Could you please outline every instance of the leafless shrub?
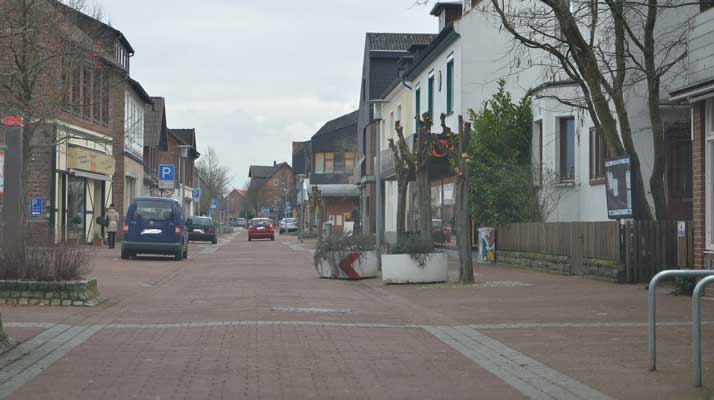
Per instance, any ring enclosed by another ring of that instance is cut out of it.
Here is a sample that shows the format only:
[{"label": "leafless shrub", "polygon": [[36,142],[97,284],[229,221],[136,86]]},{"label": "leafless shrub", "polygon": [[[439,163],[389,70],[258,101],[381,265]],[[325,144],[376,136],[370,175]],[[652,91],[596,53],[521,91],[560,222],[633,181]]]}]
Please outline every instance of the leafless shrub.
[{"label": "leafless shrub", "polygon": [[86,277],[92,270],[93,258],[87,248],[69,244],[60,244],[55,246],[29,247],[22,252],[5,252],[0,255],[0,279],[7,280],[61,281],[77,280]]}]

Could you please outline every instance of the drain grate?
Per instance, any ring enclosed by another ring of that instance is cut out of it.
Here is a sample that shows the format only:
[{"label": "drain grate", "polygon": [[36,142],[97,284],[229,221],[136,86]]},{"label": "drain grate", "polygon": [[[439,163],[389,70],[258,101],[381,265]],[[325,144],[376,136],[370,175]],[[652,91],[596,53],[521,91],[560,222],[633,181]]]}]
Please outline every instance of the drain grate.
[{"label": "drain grate", "polygon": [[321,308],[299,307],[272,307],[272,311],[286,312],[301,313],[335,313],[342,314],[351,313],[351,309],[337,309]]}]

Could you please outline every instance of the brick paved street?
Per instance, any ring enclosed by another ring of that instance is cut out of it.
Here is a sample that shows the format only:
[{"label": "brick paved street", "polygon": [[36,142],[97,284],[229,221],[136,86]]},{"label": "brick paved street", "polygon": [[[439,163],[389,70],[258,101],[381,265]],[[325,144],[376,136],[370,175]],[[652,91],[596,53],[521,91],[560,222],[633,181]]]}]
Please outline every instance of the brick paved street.
[{"label": "brick paved street", "polygon": [[98,250],[94,273],[107,302],[95,308],[33,306],[1,307],[8,332],[22,344],[0,358],[0,396],[15,399],[81,398],[196,399],[277,399],[328,398],[376,399],[637,398],[712,398],[714,387],[714,302],[703,301],[704,388],[696,389],[691,386],[690,299],[661,292],[657,315],[666,325],[658,328],[658,372],[646,371],[646,293],[642,285],[628,286],[535,272],[503,266],[478,266],[478,284],[471,287],[437,286],[386,286],[374,279],[355,282],[320,280],[314,271],[309,245],[299,246],[294,237],[248,242],[245,233],[223,236],[218,246],[191,243],[190,258],[182,263],[156,258],[122,261],[117,251]]}]

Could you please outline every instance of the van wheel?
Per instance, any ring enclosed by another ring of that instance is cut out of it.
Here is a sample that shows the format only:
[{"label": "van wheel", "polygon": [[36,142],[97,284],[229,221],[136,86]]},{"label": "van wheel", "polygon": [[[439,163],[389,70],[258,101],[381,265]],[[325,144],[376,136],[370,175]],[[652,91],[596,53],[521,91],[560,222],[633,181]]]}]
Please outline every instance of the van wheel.
[{"label": "van wheel", "polygon": [[186,248],[183,252],[183,258],[186,259],[188,258],[188,247],[186,247]]},{"label": "van wheel", "polygon": [[180,248],[176,251],[175,258],[175,260],[178,261],[182,261],[183,259],[183,250],[184,249]]},{"label": "van wheel", "polygon": [[214,245],[218,243],[217,237],[216,239],[215,237],[212,241],[213,246]]},{"label": "van wheel", "polygon": [[123,248],[121,250],[121,259],[124,260],[128,260],[130,257],[129,252],[127,249]]}]

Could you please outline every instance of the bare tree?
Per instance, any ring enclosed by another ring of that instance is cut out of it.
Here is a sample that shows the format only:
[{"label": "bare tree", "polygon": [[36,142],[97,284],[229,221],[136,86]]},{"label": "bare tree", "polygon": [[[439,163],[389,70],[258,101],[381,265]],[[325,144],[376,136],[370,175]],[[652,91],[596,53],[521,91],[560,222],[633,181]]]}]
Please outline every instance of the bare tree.
[{"label": "bare tree", "polygon": [[226,166],[222,165],[218,156],[214,148],[209,146],[207,150],[199,160],[196,168],[201,180],[205,183],[206,187],[201,194],[201,204],[209,204],[211,198],[222,199],[227,192],[230,181],[230,169]]},{"label": "bare tree", "polygon": [[403,128],[398,120],[395,124],[395,128],[397,135],[397,142],[392,138],[388,139],[388,143],[394,157],[394,163],[397,176],[398,195],[397,200],[397,219],[396,223],[397,233],[397,241],[403,240],[406,232],[406,210],[408,183],[414,179],[416,161],[415,156],[410,149],[403,134]]},{"label": "bare tree", "polygon": [[654,166],[650,182],[657,218],[663,218],[667,215],[663,179],[665,160],[662,120],[660,110],[660,78],[682,62],[686,50],[684,46],[685,20],[678,24],[672,24],[658,34],[656,29],[657,11],[662,9],[671,10],[678,8],[673,2],[640,1],[608,0],[603,3],[590,0],[548,0],[525,2],[515,2],[511,0],[491,0],[492,9],[483,6],[483,12],[494,12],[507,32],[515,39],[514,63],[521,68],[540,67],[550,81],[570,81],[580,90],[581,98],[565,99],[556,94],[544,95],[588,112],[598,133],[603,137],[611,156],[627,155],[631,157],[638,219],[651,219],[650,208],[646,199],[639,155],[635,147],[628,108],[625,99],[626,92],[644,81],[647,87],[647,100],[654,147]]},{"label": "bare tree", "polygon": [[454,135],[452,131],[446,124],[446,114],[442,113],[440,118],[442,130],[440,141],[444,141],[443,151],[449,157],[451,166],[455,176],[455,202],[457,237],[457,247],[459,258],[459,282],[465,284],[474,283],[474,276],[471,237],[471,205],[469,185],[469,157],[468,153],[470,140],[472,133],[470,123],[465,123],[461,115],[458,119],[459,135]]},{"label": "bare tree", "polygon": [[416,205],[417,213],[417,231],[422,241],[432,243],[432,221],[431,198],[431,183],[429,167],[431,163],[433,146],[435,136],[431,131],[433,122],[429,113],[424,113],[421,118],[417,117],[418,127],[414,143],[414,159],[417,197]]}]

